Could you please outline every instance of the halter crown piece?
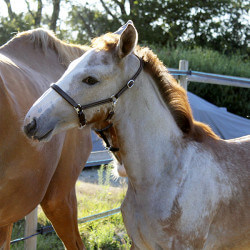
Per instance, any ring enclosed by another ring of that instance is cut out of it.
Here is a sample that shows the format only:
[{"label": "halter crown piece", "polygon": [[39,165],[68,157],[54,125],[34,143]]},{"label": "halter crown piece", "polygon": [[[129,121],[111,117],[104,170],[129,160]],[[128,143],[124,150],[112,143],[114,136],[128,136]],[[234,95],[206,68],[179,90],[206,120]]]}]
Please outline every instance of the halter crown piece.
[{"label": "halter crown piece", "polygon": [[142,59],[135,55],[139,60],[140,61],[140,65],[138,70],[137,71],[129,81],[115,94],[108,98],[95,102],[84,105],[79,104],[75,102],[72,98],[57,85],[53,83],[49,86],[54,90],[72,106],[76,112],[78,116],[80,127],[80,128],[84,127],[87,123],[84,112],[85,109],[87,109],[98,106],[108,103],[113,103],[111,104],[115,105],[119,97],[128,89],[132,88],[136,79],[142,70],[143,68],[143,63]]}]

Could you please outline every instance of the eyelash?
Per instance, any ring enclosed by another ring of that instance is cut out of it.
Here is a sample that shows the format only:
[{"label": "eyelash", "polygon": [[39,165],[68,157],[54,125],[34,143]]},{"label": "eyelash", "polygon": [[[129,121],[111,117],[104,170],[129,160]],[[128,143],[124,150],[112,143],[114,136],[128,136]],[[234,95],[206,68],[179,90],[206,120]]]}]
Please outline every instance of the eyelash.
[{"label": "eyelash", "polygon": [[82,82],[88,84],[89,85],[93,85],[99,82],[96,78],[90,76],[82,80]]}]

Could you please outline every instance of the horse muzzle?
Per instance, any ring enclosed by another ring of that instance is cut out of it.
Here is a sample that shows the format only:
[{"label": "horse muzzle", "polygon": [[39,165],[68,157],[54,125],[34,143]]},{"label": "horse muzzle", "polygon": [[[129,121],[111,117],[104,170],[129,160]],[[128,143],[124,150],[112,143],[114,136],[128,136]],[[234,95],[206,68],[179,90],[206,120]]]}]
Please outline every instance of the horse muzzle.
[{"label": "horse muzzle", "polygon": [[[29,138],[34,140],[43,141],[49,141],[51,138],[56,124],[55,122],[48,124],[47,122],[46,126],[42,127],[38,125],[41,124],[40,117],[39,119],[35,118],[33,118],[30,122],[26,123],[23,128],[24,132],[27,136]],[[29,119],[27,118],[26,118],[25,121]]]}]

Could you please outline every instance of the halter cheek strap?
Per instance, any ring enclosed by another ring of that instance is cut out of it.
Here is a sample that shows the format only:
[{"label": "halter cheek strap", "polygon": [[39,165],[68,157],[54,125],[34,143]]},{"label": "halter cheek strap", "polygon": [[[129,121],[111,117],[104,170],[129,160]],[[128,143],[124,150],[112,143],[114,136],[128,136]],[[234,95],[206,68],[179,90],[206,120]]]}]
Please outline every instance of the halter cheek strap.
[{"label": "halter cheek strap", "polygon": [[85,115],[83,111],[83,107],[79,104],[78,104],[65,92],[57,85],[53,83],[49,86],[53,89],[70,104],[72,105],[76,112],[77,113],[81,128],[82,127],[86,125],[86,120]]}]

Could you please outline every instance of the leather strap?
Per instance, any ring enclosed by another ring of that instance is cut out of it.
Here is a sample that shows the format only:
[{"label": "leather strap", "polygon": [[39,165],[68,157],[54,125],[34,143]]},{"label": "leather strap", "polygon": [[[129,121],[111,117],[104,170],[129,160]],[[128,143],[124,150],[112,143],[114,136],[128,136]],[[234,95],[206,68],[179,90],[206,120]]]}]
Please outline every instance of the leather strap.
[{"label": "leather strap", "polygon": [[140,65],[139,68],[132,78],[128,81],[126,85],[124,85],[124,87],[119,90],[119,91],[113,96],[117,99],[128,89],[133,87],[134,83],[134,82],[139,75],[143,68],[144,62],[143,64],[143,60],[136,55],[135,55],[139,60],[140,61]]},{"label": "leather strap", "polygon": [[70,104],[74,107],[77,108],[78,106],[78,104],[65,92],[58,86],[54,83],[49,86],[53,89],[60,95]]},{"label": "leather strap", "polygon": [[105,132],[110,129],[113,125],[113,123],[110,123],[108,126],[102,129],[95,129],[95,131],[104,141],[106,145],[105,148],[112,152],[118,152],[119,150],[120,149],[112,146],[111,146],[109,142],[107,136],[106,138]]},{"label": "leather strap", "polygon": [[70,104],[73,106],[78,116],[79,122],[81,127],[85,126],[86,124],[86,120],[85,115],[83,111],[83,109],[81,105],[76,103],[67,93],[63,91],[60,87],[53,83],[49,86],[53,89],[62,97]]}]

